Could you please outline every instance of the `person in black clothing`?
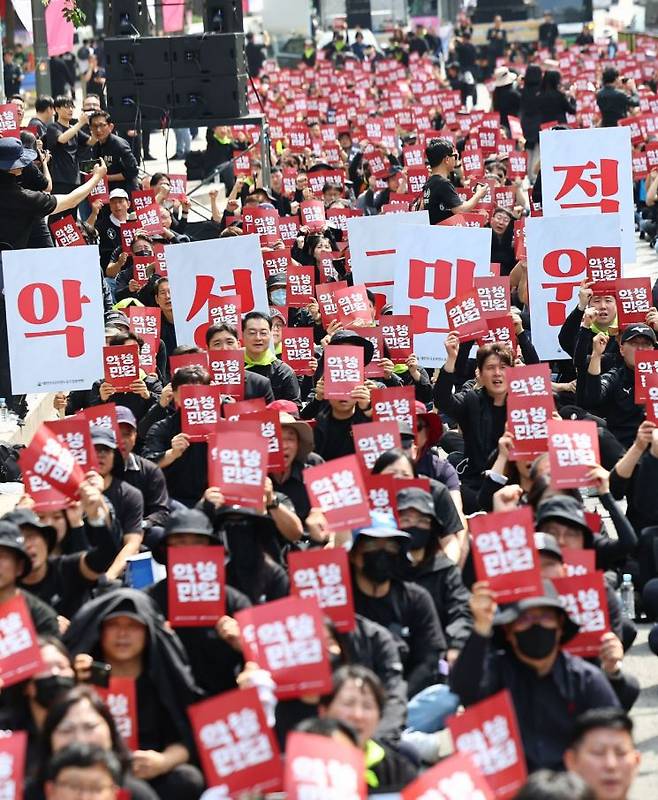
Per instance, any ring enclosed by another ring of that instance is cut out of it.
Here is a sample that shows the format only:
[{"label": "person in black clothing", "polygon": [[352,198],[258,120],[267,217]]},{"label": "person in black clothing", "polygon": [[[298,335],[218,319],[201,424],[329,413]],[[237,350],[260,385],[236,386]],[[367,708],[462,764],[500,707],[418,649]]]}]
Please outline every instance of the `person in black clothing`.
[{"label": "person in black clothing", "polygon": [[587,281],[583,279],[578,294],[578,302],[563,324],[558,335],[559,344],[572,358],[575,369],[585,369],[592,351],[592,340],[597,333],[605,333],[609,338],[602,360],[602,368],[604,372],[621,365],[622,361],[619,351],[619,342],[614,333],[618,328],[617,307],[614,293],[607,294],[601,293],[594,294]]},{"label": "person in black clothing", "polygon": [[448,218],[453,214],[465,213],[471,211],[486,194],[488,190],[487,186],[481,184],[477,185],[472,198],[465,202],[461,201],[449,177],[457,166],[459,155],[454,145],[448,139],[437,138],[430,140],[426,150],[426,157],[431,169],[431,175],[425,184],[423,191],[422,207],[429,212],[429,223],[433,225]]},{"label": "person in black clothing", "polygon": [[640,105],[634,81],[627,78],[621,78],[619,73],[614,67],[607,67],[602,74],[602,87],[596,96],[597,104],[601,113],[601,127],[614,127],[618,125],[619,120],[628,116],[631,109]]},{"label": "person in black clothing", "polygon": [[269,379],[275,399],[285,399],[293,401],[299,406],[301,402],[300,389],[297,377],[291,367],[278,359],[270,348],[272,323],[271,318],[266,314],[259,311],[253,311],[246,314],[242,320],[242,332],[245,349],[245,364],[246,368]]},{"label": "person in black clothing", "polygon": [[477,48],[472,44],[470,32],[466,31],[460,38],[457,38],[455,45],[455,57],[458,62],[462,72],[471,72],[475,78],[477,60]]},{"label": "person in black clothing", "polygon": [[579,46],[585,46],[589,45],[594,44],[594,39],[591,28],[591,23],[584,24],[580,33],[576,39],[575,44]]},{"label": "person in black clothing", "polygon": [[160,333],[162,342],[164,343],[167,356],[171,356],[177,345],[177,339],[174,325],[171,295],[168,278],[164,277],[160,277],[154,281],[153,286],[154,297],[156,305],[161,309],[161,328]]},{"label": "person in black clothing", "polygon": [[249,31],[246,35],[245,55],[247,60],[248,72],[251,77],[257,77],[259,76],[266,58],[266,54],[262,45],[257,45],[254,40],[254,33]]},{"label": "person in black clothing", "polygon": [[503,57],[508,44],[506,31],[502,28],[502,16],[496,15],[493,20],[494,24],[487,32],[487,54],[488,74],[491,75],[495,68],[497,59]]},{"label": "person in black clothing", "polygon": [[[210,696],[236,688],[235,676],[242,670],[243,660],[239,638],[232,635],[235,624],[232,618],[239,611],[252,606],[247,596],[232,586],[226,585],[226,614],[217,620],[215,625],[175,627],[189,657],[193,675],[197,684]],[[166,564],[165,552],[173,548],[187,546],[201,546],[218,545],[222,542],[215,532],[206,514],[197,509],[181,509],[172,513],[165,525],[164,530],[153,550],[156,560]],[[146,591],[158,607],[164,617],[168,619],[168,578],[164,578]]]},{"label": "person in black clothing", "polygon": [[537,64],[529,64],[524,75],[520,98],[519,116],[525,141],[525,149],[529,152],[528,171],[529,181],[534,182],[534,167],[537,160],[540,127],[542,119],[541,112],[540,88],[542,80],[542,70]]},{"label": "person in black clothing", "polygon": [[501,67],[495,70],[495,87],[492,96],[492,109],[499,113],[501,126],[509,128],[508,116],[518,116],[520,108],[520,95],[518,90],[515,85],[518,76],[507,67]]},{"label": "person in black clothing", "polygon": [[555,43],[559,35],[558,27],[553,18],[552,14],[548,13],[544,13],[544,19],[538,30],[538,37],[539,45],[548,49],[554,54]]},{"label": "person in black clothing", "polygon": [[[110,191],[108,205],[103,207],[94,224],[99,240],[99,251],[101,268],[105,270],[109,264],[112,254],[120,243],[120,226],[129,220],[130,199],[128,193],[123,188],[115,188]],[[115,274],[108,274],[108,277],[115,277]]]},{"label": "person in black clothing", "polygon": [[38,138],[44,138],[47,131],[47,126],[53,122],[55,113],[54,99],[51,96],[45,95],[38,97],[35,103],[35,116],[30,119],[28,123],[28,128],[34,128],[35,134]]},{"label": "person in black clothing", "polygon": [[507,209],[500,207],[496,207],[491,215],[490,226],[492,231],[491,246],[491,262],[500,264],[500,275],[504,276],[509,275],[517,262],[514,250],[514,215]]},{"label": "person in black clothing", "polygon": [[624,447],[630,447],[638,429],[645,416],[644,406],[635,404],[635,366],[636,350],[654,350],[657,341],[655,331],[647,325],[639,323],[625,327],[621,335],[619,350],[624,363],[602,375],[602,357],[608,345],[608,337],[603,333],[595,334],[592,343],[592,353],[587,368],[578,371],[578,395],[584,408],[599,413],[606,419],[610,431]]},{"label": "person in black clothing", "polygon": [[566,613],[551,582],[545,579],[542,596],[530,597],[497,609],[494,594],[486,581],[474,584],[470,603],[474,619],[474,628],[450,674],[450,686],[459,696],[463,704],[468,707],[504,689],[510,691],[518,722],[527,765],[530,772],[541,768],[562,769],[562,757],[570,738],[573,716],[593,708],[620,706],[619,701],[600,669],[564,651],[563,646],[577,634],[579,627]]},{"label": "person in black clothing", "polygon": [[479,388],[452,393],[455,379],[455,367],[460,344],[458,335],[452,331],[445,339],[447,359],[440,371],[434,389],[434,400],[439,413],[448,415],[458,423],[464,435],[464,453],[468,462],[462,477],[462,495],[465,513],[473,513],[478,507],[473,493],[477,493],[483,479],[483,473],[488,465],[489,454],[495,450],[506,425],[506,405],[507,383],[505,368],[513,364],[510,350],[497,343],[480,347],[477,352],[476,359]]},{"label": "person in black clothing", "polygon": [[572,115],[576,113],[576,103],[575,99],[560,89],[561,75],[558,70],[549,70],[544,73],[542,81],[539,98],[539,106],[541,118],[541,123],[554,122],[561,124],[566,124],[566,114]]},{"label": "person in black clothing", "polygon": [[74,101],[65,96],[57,96],[54,102],[56,120],[47,126],[45,141],[48,149],[52,155],[51,171],[53,179],[53,192],[58,193],[68,193],[80,185],[79,150],[88,143],[90,138],[83,130],[89,121],[84,111],[73,125]]},{"label": "person in black clothing", "polygon": [[[24,168],[19,179],[21,186],[25,189],[40,192],[49,192],[52,188],[52,182],[48,166],[50,159],[50,153],[44,152],[42,141],[28,130],[21,130],[20,139],[24,147],[28,150],[36,150],[38,155],[37,159]],[[29,248],[53,247],[54,243],[45,216],[33,222],[28,243]]]},{"label": "person in black clothing", "polygon": [[272,474],[274,488],[290,498],[300,519],[305,522],[311,510],[309,498],[303,479],[304,467],[323,462],[321,458],[314,453],[312,461],[308,461],[312,453],[314,444],[313,430],[310,425],[302,420],[298,420],[282,411],[280,417],[282,432],[282,445],[285,466],[282,472]]},{"label": "person in black clothing", "polygon": [[3,72],[5,96],[10,97],[15,94],[20,93],[23,76],[22,68],[14,61],[14,54],[13,50],[9,49],[3,51]]},{"label": "person in black clothing", "polygon": [[[206,343],[208,350],[236,350],[240,348],[238,333],[236,329],[226,324],[209,326],[205,334]],[[267,405],[275,401],[271,381],[266,377],[250,370],[246,370],[244,375],[245,381],[245,392],[244,399],[254,399],[258,397],[263,397]]]},{"label": "person in black clothing", "polygon": [[111,188],[122,188],[129,192],[138,190],[138,166],[130,147],[125,140],[113,133],[114,126],[108,113],[103,111],[98,111],[91,115],[89,119],[90,128],[94,139],[93,154],[95,158],[103,158],[108,168],[107,178]]}]

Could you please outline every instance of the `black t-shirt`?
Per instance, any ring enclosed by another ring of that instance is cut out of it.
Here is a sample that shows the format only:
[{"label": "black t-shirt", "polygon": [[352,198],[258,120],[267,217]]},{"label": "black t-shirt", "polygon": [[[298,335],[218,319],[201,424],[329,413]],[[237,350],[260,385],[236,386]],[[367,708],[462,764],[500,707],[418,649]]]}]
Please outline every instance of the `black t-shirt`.
[{"label": "black t-shirt", "polygon": [[452,209],[462,204],[462,202],[454,187],[450,181],[439,175],[432,175],[425,184],[423,191],[423,208],[429,211],[429,221],[431,225],[435,224],[449,218],[452,214]]},{"label": "black t-shirt", "polygon": [[70,555],[56,556],[50,556],[48,560],[48,569],[45,577],[39,583],[27,585],[27,589],[34,595],[50,606],[58,613],[70,619],[88,598],[88,593],[93,584],[85,579],[80,571],[81,552]]},{"label": "black t-shirt", "polygon": [[46,144],[52,155],[52,161],[50,167],[53,183],[73,187],[80,185],[80,174],[78,162],[78,149],[87,142],[88,136],[78,131],[65,144],[58,143],[58,137],[69,129],[57,121],[48,125],[46,133]]},{"label": "black t-shirt", "polygon": [[35,222],[53,213],[57,203],[55,196],[47,193],[25,189],[19,184],[17,177],[6,172],[0,170],[0,245],[7,244],[14,249],[22,249],[27,247],[31,229]]},{"label": "black t-shirt", "polygon": [[104,492],[105,497],[111,502],[115,512],[117,521],[122,535],[141,532],[143,517],[143,497],[139,490],[122,480],[113,477],[112,483]]}]

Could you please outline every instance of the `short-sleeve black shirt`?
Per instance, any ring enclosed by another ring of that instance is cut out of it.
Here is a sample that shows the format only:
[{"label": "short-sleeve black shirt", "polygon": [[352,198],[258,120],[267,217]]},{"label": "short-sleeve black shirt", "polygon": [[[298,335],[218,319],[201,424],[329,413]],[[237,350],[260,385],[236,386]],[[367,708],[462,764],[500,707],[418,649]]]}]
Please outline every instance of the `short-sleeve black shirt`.
[{"label": "short-sleeve black shirt", "polygon": [[31,229],[36,221],[53,213],[57,203],[55,196],[47,193],[25,189],[18,182],[17,177],[6,172],[0,171],[0,246],[9,244],[13,249],[22,249],[27,247]]},{"label": "short-sleeve black shirt", "polygon": [[429,221],[431,225],[438,223],[452,216],[452,209],[460,205],[462,202],[454,187],[450,181],[439,175],[432,175],[425,184],[423,191],[423,208],[429,211]]}]

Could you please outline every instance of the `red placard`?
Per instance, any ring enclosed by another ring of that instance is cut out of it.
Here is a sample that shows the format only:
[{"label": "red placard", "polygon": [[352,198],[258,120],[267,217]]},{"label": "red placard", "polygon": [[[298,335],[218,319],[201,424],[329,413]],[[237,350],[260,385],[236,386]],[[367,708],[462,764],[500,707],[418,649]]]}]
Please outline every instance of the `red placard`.
[{"label": "red placard", "polygon": [[279,229],[279,215],[275,208],[266,208],[257,207],[249,209],[243,213],[243,233],[257,233],[260,238],[260,242],[262,246],[270,246],[277,242],[280,238]]},{"label": "red placard", "polygon": [[287,737],[284,782],[284,789],[288,800],[309,800],[309,798],[323,798],[323,800],[365,800],[366,794],[365,771],[365,759],[363,751],[354,746],[335,741],[325,736],[293,731]]},{"label": "red placard", "polygon": [[266,793],[280,789],[282,784],[282,766],[273,729],[268,725],[256,687],[226,692],[188,707],[187,711],[191,723],[204,776],[209,787],[223,787],[226,797],[237,797],[245,791]]},{"label": "red placard", "polygon": [[20,730],[12,732],[4,731],[0,737],[0,775],[2,779],[3,800],[22,800],[24,783],[27,742],[27,731]]},{"label": "red placard", "polygon": [[371,472],[373,466],[381,454],[392,449],[401,447],[401,438],[397,421],[377,422],[357,424],[353,426],[352,431],[356,453],[363,464],[365,472]]},{"label": "red placard", "polygon": [[88,197],[89,202],[92,203],[96,201],[100,201],[104,204],[109,203],[109,185],[107,176],[104,176],[92,189]]},{"label": "red placard", "polygon": [[276,250],[262,253],[266,282],[269,278],[283,274],[285,276],[291,265],[291,253],[289,248]]},{"label": "red placard", "polygon": [[185,199],[187,195],[187,174],[170,174],[169,179],[171,188],[168,197],[173,200],[179,200],[181,201]]},{"label": "red placard", "polygon": [[383,367],[380,363],[384,357],[384,344],[382,332],[378,327],[367,326],[360,328],[360,335],[373,345],[373,356],[369,364],[365,366],[365,379],[383,379],[386,373]]},{"label": "red placard", "polygon": [[4,138],[20,138],[20,122],[21,114],[18,107],[15,103],[0,104],[0,136]]},{"label": "red placard", "polygon": [[156,203],[154,189],[145,189],[147,190],[131,191],[131,203],[136,213],[155,205]]},{"label": "red placard", "polygon": [[208,352],[208,366],[211,376],[211,384],[220,388],[222,393],[238,400],[244,400],[245,382],[245,371],[244,350],[223,350],[213,349]]},{"label": "red placard", "polygon": [[342,324],[346,327],[358,320],[361,320],[369,324],[372,322],[372,313],[369,302],[365,285],[355,285],[333,291],[337,309],[337,317]]},{"label": "red placard", "polygon": [[[264,397],[258,397],[248,400],[241,400],[225,404],[223,410],[225,419],[236,422],[243,416],[260,412],[266,410],[267,405]],[[254,426],[253,430],[260,433]]]},{"label": "red placard", "polygon": [[401,422],[411,427],[415,435],[417,429],[416,424],[415,395],[414,387],[405,386],[403,387],[389,387],[371,390],[371,402],[374,421],[390,421]]},{"label": "red placard", "polygon": [[286,302],[289,307],[305,307],[314,296],[315,288],[314,284],[315,278],[315,267],[311,266],[291,266],[287,272],[286,295]]},{"label": "red placard", "polygon": [[406,169],[407,180],[409,192],[416,196],[422,192],[428,179],[428,172],[426,167],[422,166],[423,167],[410,167]]},{"label": "red placard", "polygon": [[176,546],[167,548],[167,566],[168,620],[173,627],[212,627],[225,614],[225,552],[223,547],[213,546]]},{"label": "red placard", "polygon": [[526,151],[515,151],[508,154],[508,176],[511,180],[517,177],[525,178],[528,170],[528,157]]},{"label": "red placard", "polygon": [[617,247],[590,247],[586,249],[587,265],[587,275],[588,281],[601,282],[616,281],[621,278],[622,263],[621,254],[621,248]]},{"label": "red placard", "polygon": [[488,320],[503,317],[510,313],[510,281],[509,276],[497,276],[493,277],[475,277],[473,282],[478,296],[484,318]]},{"label": "red placard", "polygon": [[645,402],[646,419],[658,425],[658,375],[648,375],[646,378],[646,397]]},{"label": "red placard", "polygon": [[23,595],[19,594],[0,605],[0,678],[3,682],[3,689],[19,682],[27,680],[41,669],[42,663],[40,648],[37,641],[37,636],[27,604]]},{"label": "red placard", "polygon": [[123,442],[117,422],[116,411],[116,404],[112,402],[95,406],[91,406],[77,413],[85,417],[88,421],[90,426],[97,426],[112,431],[118,443],[121,450],[123,451]]},{"label": "red placard", "polygon": [[506,373],[508,385],[507,405],[507,424],[514,441],[510,456],[511,460],[522,459],[531,459],[548,450],[548,422],[552,417],[555,407],[551,384],[550,367],[546,364],[507,368]]},{"label": "red placard", "polygon": [[282,330],[281,340],[282,350],[281,357],[283,362],[288,364],[297,375],[312,375],[314,372],[309,363],[314,356],[314,333],[313,328],[286,328]]},{"label": "red placard", "polygon": [[595,572],[595,565],[596,555],[595,550],[579,548],[569,548],[561,547],[562,555],[567,577],[579,576]]},{"label": "red placard", "polygon": [[473,288],[467,293],[446,302],[445,307],[450,330],[456,331],[462,340],[473,340],[486,333],[487,327],[477,290]]},{"label": "red placard", "polygon": [[157,204],[149,205],[142,209],[136,211],[136,215],[139,226],[150,235],[161,235],[164,229],[160,213],[160,208]]},{"label": "red placard", "polygon": [[362,347],[347,345],[329,345],[324,350],[324,367],[323,371],[324,385],[324,399],[329,400],[335,399],[339,400],[349,399],[351,391],[356,387],[364,383],[364,352]]},{"label": "red placard", "polygon": [[461,753],[456,753],[426,771],[418,778],[401,791],[401,800],[493,800],[494,794],[480,771],[475,764],[472,756]]},{"label": "red placard", "polygon": [[181,420],[181,432],[188,435],[191,442],[201,442],[205,441],[219,430],[221,416],[222,392],[221,387],[214,385],[210,386],[195,384],[184,384],[179,387],[179,400]]},{"label": "red placard", "polygon": [[611,630],[610,625],[608,605],[603,573],[598,570],[583,575],[554,579],[553,583],[567,614],[580,626],[580,631],[574,638],[564,645],[564,649],[573,654],[585,658],[598,656],[601,644],[601,637]]},{"label": "red placard", "polygon": [[209,370],[209,364],[208,353],[204,351],[197,353],[190,353],[172,356],[169,357],[170,374],[173,376],[179,369],[190,366],[201,366],[204,370]]},{"label": "red placard", "polygon": [[316,601],[310,598],[288,597],[240,611],[234,616],[240,627],[245,661],[253,661],[270,673],[276,685],[276,694],[279,699],[288,699],[310,694],[323,694],[331,690],[332,682],[322,613]]},{"label": "red placard", "polygon": [[121,247],[122,251],[130,254],[131,251],[130,247],[135,236],[135,232],[142,229],[142,227],[138,219],[121,223],[120,228]]},{"label": "red placard", "polygon": [[139,379],[139,352],[137,343],[122,345],[112,345],[103,347],[104,377],[105,382],[110,383],[116,392],[129,391],[132,383]]},{"label": "red placard", "polygon": [[330,618],[339,632],[348,632],[354,630],[355,624],[351,579],[347,553],[343,548],[317,549],[295,552],[291,551],[288,555],[288,570],[290,577],[290,594],[304,599],[311,597],[315,599],[325,615]]},{"label": "red placard", "polygon": [[447,722],[456,750],[460,753],[470,755],[492,790],[497,800],[506,800],[515,796],[526,780],[527,774],[524,755],[515,711],[509,692],[504,690],[466,709],[462,715],[450,717]]},{"label": "red placard", "polygon": [[148,283],[149,279],[155,272],[156,259],[152,256],[138,256],[132,255],[133,271],[133,279],[139,284],[140,288],[144,286]]},{"label": "red placard", "polygon": [[388,315],[381,318],[380,325],[385,346],[387,348],[389,356],[395,363],[404,363],[413,354],[413,319],[411,315]]},{"label": "red placard", "polygon": [[160,339],[161,311],[159,307],[151,307],[129,306],[127,310],[129,319],[130,329],[135,334],[140,337],[152,337],[158,340]]},{"label": "red placard", "polygon": [[497,342],[509,347],[514,355],[516,352],[517,340],[511,316],[506,317],[486,319],[488,329],[486,333],[477,339],[478,346]]},{"label": "red placard", "polygon": [[55,241],[56,247],[84,246],[86,243],[72,215],[68,214],[62,218],[50,223],[49,227]]},{"label": "red placard", "polygon": [[338,309],[335,298],[335,292],[348,286],[346,281],[335,281],[322,284],[317,284],[315,288],[316,292],[316,299],[319,305],[322,323],[325,329],[331,321],[338,318]]},{"label": "red placard", "polygon": [[465,150],[462,155],[462,162],[465,176],[469,178],[479,178],[483,176],[485,171],[484,164],[484,159],[482,151],[478,149],[474,149],[472,150]]},{"label": "red placard", "polygon": [[658,351],[652,350],[637,350],[635,353],[635,380],[634,399],[637,404],[644,402],[648,399],[647,387],[653,376],[658,376]]},{"label": "red placard", "polygon": [[254,410],[243,410],[238,416],[238,424],[233,425],[235,430],[256,431],[263,437],[267,444],[268,458],[267,467],[269,471],[277,472],[285,470],[285,463],[282,442],[282,433],[279,412],[272,409],[260,409]]},{"label": "red placard", "polygon": [[548,421],[548,445],[551,479],[551,485],[557,488],[581,488],[594,485],[594,481],[587,477],[593,466],[600,464],[598,432],[595,422],[586,420],[552,420]]},{"label": "red placard", "polygon": [[53,511],[64,509],[70,505],[70,500],[60,492],[54,488],[46,481],[38,475],[34,474],[31,470],[23,469],[22,478],[26,493],[31,497],[34,503],[34,509],[35,513],[47,513]]},{"label": "red placard", "polygon": [[323,201],[319,200],[307,200],[300,203],[300,212],[302,225],[307,227],[310,232],[321,232],[326,225],[325,209]]},{"label": "red placard", "polygon": [[620,279],[615,282],[615,289],[617,300],[617,312],[620,327],[640,322],[644,323],[648,312],[652,305],[651,280],[647,277],[631,278]]},{"label": "red placard", "polygon": [[208,445],[208,485],[219,488],[224,495],[226,504],[242,505],[262,511],[265,480],[267,473],[268,449],[267,443],[259,433],[234,433],[228,429],[210,438]]},{"label": "red placard", "polygon": [[511,512],[498,512],[470,517],[470,527],[474,565],[477,580],[488,581],[492,590],[496,593],[496,603],[501,604],[516,601],[524,597],[541,595],[543,591],[538,556],[534,543],[534,527],[532,511],[529,507],[521,507]]},{"label": "red placard", "polygon": [[139,740],[137,706],[135,679],[126,677],[111,677],[107,688],[95,686],[95,690],[109,709],[118,730],[128,749],[132,751],[139,749]]},{"label": "red placard", "polygon": [[370,522],[369,506],[358,460],[355,455],[350,455],[313,467],[307,467],[302,474],[312,507],[317,506],[325,515],[329,527],[333,530],[342,530],[354,528]]},{"label": "red placard", "polygon": [[334,227],[347,232],[347,221],[352,218],[363,216],[364,211],[360,209],[340,208],[330,208],[326,210],[326,216],[329,223]]},{"label": "red placard", "polygon": [[208,322],[209,326],[226,324],[234,328],[239,331],[241,327],[241,295],[231,295],[219,296],[211,295],[208,302],[208,311],[209,315]]},{"label": "red placard", "polygon": [[166,277],[168,273],[167,266],[166,257],[163,243],[154,242],[151,246],[152,246],[153,253],[156,259],[156,274]]},{"label": "red placard", "polygon": [[279,224],[279,232],[281,240],[288,246],[292,247],[298,235],[300,224],[298,216],[286,216],[284,217],[280,217]]},{"label": "red placard", "polygon": [[90,425],[86,417],[81,416],[71,416],[58,420],[48,421],[46,424],[62,444],[69,449],[84,472],[98,469],[96,453],[91,441]]},{"label": "red placard", "polygon": [[24,472],[29,470],[32,474],[37,475],[66,497],[77,500],[79,487],[84,479],[84,472],[69,449],[60,443],[57,437],[44,422],[37,430],[27,448],[20,453],[20,466]]}]

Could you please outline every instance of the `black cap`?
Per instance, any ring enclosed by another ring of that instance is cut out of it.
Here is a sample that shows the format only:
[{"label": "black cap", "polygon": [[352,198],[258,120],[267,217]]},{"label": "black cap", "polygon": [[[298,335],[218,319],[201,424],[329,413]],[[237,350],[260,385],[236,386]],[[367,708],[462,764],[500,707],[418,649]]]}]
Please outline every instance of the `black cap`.
[{"label": "black cap", "polygon": [[411,487],[407,489],[402,489],[397,492],[396,499],[398,512],[400,511],[412,508],[422,514],[435,518],[435,509],[432,495],[428,492],[418,487]]},{"label": "black cap", "polygon": [[2,520],[12,523],[20,528],[24,526],[29,526],[39,531],[46,541],[49,554],[54,549],[57,542],[57,533],[54,527],[43,522],[31,509],[25,508],[16,508],[2,516]]},{"label": "black cap", "polygon": [[[332,337],[330,343],[332,345],[349,345],[361,347],[364,352],[364,366],[366,366],[371,362],[374,355],[374,345],[370,340],[366,339],[354,331],[345,329],[337,331]],[[323,374],[324,358],[324,350],[319,358],[318,367],[316,371],[316,378]]]},{"label": "black cap", "polygon": [[563,557],[561,549],[555,537],[551,534],[543,532],[534,532],[534,541],[536,550],[540,553],[549,553],[557,557],[561,561],[563,561]]},{"label": "black cap", "polygon": [[92,444],[95,445],[104,446],[116,450],[118,446],[114,430],[100,426],[91,426],[90,431]]},{"label": "black cap", "polygon": [[587,523],[584,510],[582,506],[576,499],[566,495],[556,495],[540,503],[536,512],[536,526],[539,530],[541,525],[550,519],[555,519],[576,525],[582,529],[585,539],[585,547],[591,547],[593,543],[593,533]]},{"label": "black cap", "polygon": [[650,340],[655,347],[657,341],[655,331],[649,326],[643,323],[637,323],[624,328],[620,341],[624,343],[636,337],[644,337]]},{"label": "black cap", "polygon": [[23,563],[23,568],[18,578],[23,577],[31,571],[32,565],[31,560],[25,549],[25,544],[24,537],[17,525],[4,519],[0,519],[0,546],[13,551],[19,556]]},{"label": "black cap", "polygon": [[164,528],[164,533],[165,537],[173,534],[182,533],[198,534],[213,537],[214,533],[212,525],[206,514],[199,510],[195,509],[180,509],[171,513],[166,522]]},{"label": "black cap", "polygon": [[526,610],[545,607],[553,608],[562,612],[564,619],[564,627],[561,641],[562,645],[574,638],[579,631],[579,626],[568,614],[560,601],[559,596],[551,580],[544,579],[542,582],[543,586],[543,595],[524,598],[514,603],[505,605],[499,608],[494,618],[493,623],[496,627],[515,622]]}]

